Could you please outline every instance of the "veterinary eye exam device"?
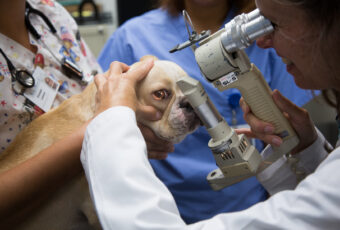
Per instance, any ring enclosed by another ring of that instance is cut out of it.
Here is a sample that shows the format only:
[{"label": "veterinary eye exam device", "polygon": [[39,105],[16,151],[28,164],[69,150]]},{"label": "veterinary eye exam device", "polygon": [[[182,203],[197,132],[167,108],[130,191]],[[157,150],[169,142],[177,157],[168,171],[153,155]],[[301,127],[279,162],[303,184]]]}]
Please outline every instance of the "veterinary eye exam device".
[{"label": "veterinary eye exam device", "polygon": [[[209,31],[204,31],[198,35],[195,31],[188,14],[183,10],[183,14],[189,35],[189,40],[173,48],[170,52],[174,52],[190,46],[194,52],[196,61],[207,81],[213,84],[220,92],[232,88],[237,88],[252,111],[258,118],[274,125],[276,135],[280,136],[284,140],[280,147],[273,147],[273,153],[263,158],[256,149],[250,143],[245,135],[238,135],[227,123],[219,113],[209,98],[200,82],[192,78],[184,77],[176,82],[185,95],[206,128],[211,137],[208,145],[212,152],[218,168],[208,174],[207,179],[213,189],[218,190],[253,176],[262,171],[282,156],[289,153],[299,142],[298,137],[286,118],[275,104],[271,96],[272,91],[259,70],[249,59],[243,49],[248,47],[258,38],[272,32],[273,27],[270,21],[261,15],[259,9],[255,10],[247,14],[241,14],[226,24],[224,28],[211,35]],[[192,29],[192,33],[190,34],[188,23]],[[195,47],[198,42],[199,47]]]}]

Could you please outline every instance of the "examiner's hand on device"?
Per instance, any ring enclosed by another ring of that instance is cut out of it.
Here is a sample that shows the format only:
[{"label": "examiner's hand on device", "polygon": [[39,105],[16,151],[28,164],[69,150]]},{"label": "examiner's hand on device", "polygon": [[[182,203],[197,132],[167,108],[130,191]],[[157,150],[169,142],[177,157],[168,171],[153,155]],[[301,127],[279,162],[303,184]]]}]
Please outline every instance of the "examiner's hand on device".
[{"label": "examiner's hand on device", "polygon": [[[295,130],[300,140],[300,142],[297,147],[292,150],[292,154],[298,153],[313,143],[317,138],[317,134],[313,123],[308,113],[305,109],[299,107],[294,104],[289,100],[282,95],[278,90],[274,90],[272,96],[275,103],[278,107],[284,114]],[[251,112],[250,108],[246,103],[243,98],[240,99],[240,105],[244,113],[244,118],[249,125],[250,125],[251,129],[242,129],[236,130],[238,134],[242,133],[246,134],[248,137],[257,138],[271,145],[278,146],[282,143],[282,139],[278,136],[274,135],[274,126],[271,124],[260,120]]]}]

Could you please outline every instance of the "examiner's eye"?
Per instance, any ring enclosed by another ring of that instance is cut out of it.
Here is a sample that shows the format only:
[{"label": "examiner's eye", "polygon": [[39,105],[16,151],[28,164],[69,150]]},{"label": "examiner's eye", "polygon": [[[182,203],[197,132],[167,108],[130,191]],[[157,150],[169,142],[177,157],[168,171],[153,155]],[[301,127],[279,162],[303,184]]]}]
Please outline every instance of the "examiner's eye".
[{"label": "examiner's eye", "polygon": [[160,89],[162,90],[158,90],[154,92],[153,93],[153,98],[156,100],[163,100],[169,98],[169,97],[171,94],[168,90],[164,89]]}]

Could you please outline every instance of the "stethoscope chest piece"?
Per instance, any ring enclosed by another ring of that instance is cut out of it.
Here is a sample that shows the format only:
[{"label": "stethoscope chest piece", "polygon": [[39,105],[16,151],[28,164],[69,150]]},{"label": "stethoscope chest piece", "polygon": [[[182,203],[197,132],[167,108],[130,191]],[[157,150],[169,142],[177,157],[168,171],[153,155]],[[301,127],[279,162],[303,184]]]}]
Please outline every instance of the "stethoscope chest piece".
[{"label": "stethoscope chest piece", "polygon": [[15,78],[22,86],[26,88],[30,88],[34,87],[35,83],[35,80],[33,76],[26,70],[17,69],[15,74]]},{"label": "stethoscope chest piece", "polygon": [[35,83],[35,80],[31,73],[24,69],[17,69],[1,48],[0,47],[0,52],[6,60],[8,68],[12,78],[12,84],[15,92],[21,94],[19,93],[23,93],[26,88],[30,88],[34,87]]}]

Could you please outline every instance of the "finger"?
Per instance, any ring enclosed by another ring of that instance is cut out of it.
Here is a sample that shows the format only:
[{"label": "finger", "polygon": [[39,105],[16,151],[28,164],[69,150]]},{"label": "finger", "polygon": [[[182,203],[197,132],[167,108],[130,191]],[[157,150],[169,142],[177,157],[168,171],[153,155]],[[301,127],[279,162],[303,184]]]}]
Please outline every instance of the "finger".
[{"label": "finger", "polygon": [[245,121],[249,124],[253,132],[256,132],[256,134],[273,134],[275,130],[274,126],[271,124],[267,122],[265,122],[259,119],[252,113],[245,113],[244,116]]},{"label": "finger", "polygon": [[240,100],[240,104],[241,108],[244,113],[244,118],[248,124],[252,127],[252,131],[253,130],[257,133],[264,134],[262,133],[270,134],[274,133],[274,129],[275,129],[273,125],[267,122],[265,122],[256,117],[253,113],[252,115],[250,108],[245,101],[243,97],[241,97]]},{"label": "finger", "polygon": [[244,113],[246,113],[250,112],[250,108],[245,101],[243,97],[241,97],[239,103],[241,108]]},{"label": "finger", "polygon": [[148,152],[148,158],[158,160],[163,160],[167,158],[168,154],[169,153],[161,152]]},{"label": "finger", "polygon": [[108,71],[108,75],[109,77],[122,74],[122,73],[127,71],[129,68],[129,66],[123,63],[116,61],[115,61],[110,64],[110,67]]},{"label": "finger", "polygon": [[255,134],[250,130],[252,129],[244,128],[238,128],[240,129],[235,129],[235,131],[238,135],[243,134],[244,134],[249,138],[257,138]]},{"label": "finger", "polygon": [[135,68],[130,71],[126,73],[126,77],[137,82],[138,81],[142,80],[145,76],[146,77],[149,72],[153,66],[154,64],[154,60],[150,58],[144,61],[142,61],[142,63]]},{"label": "finger", "polygon": [[249,129],[237,129],[235,130],[237,134],[243,134],[247,136],[247,138],[254,138],[259,139],[263,141],[268,144],[270,144],[273,146],[277,146],[277,147],[281,145],[282,143],[282,139],[278,136],[274,135],[270,135],[256,134]]},{"label": "finger", "polygon": [[103,75],[105,74],[97,74],[94,79],[94,81],[98,91],[102,89],[104,84],[105,84],[106,80],[105,76]]},{"label": "finger", "polygon": [[284,113],[288,114],[288,117],[291,118],[298,118],[304,115],[305,111],[301,108],[296,105],[288,99],[285,97],[284,97],[277,89],[273,91],[273,99],[274,101],[277,105],[280,110]]},{"label": "finger", "polygon": [[169,153],[174,151],[174,145],[172,143],[158,139],[159,140],[146,140],[146,141],[148,152],[160,152]]},{"label": "finger", "polygon": [[139,104],[138,105],[136,112],[136,116],[142,118],[143,120],[147,120],[152,121],[160,120],[162,116],[162,113],[152,106],[148,106]]},{"label": "finger", "polygon": [[242,128],[240,129],[235,129],[236,132],[239,136],[239,134],[243,134],[247,136],[249,138],[254,138],[259,139],[263,141],[268,144],[270,144],[276,146],[280,146],[282,143],[282,139],[279,137],[275,135],[266,135],[259,133],[261,134],[256,134],[250,129],[246,128]]}]

